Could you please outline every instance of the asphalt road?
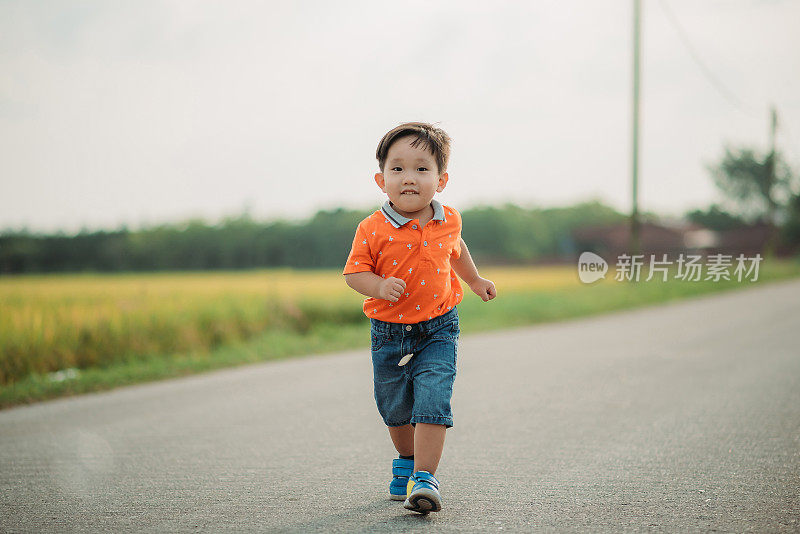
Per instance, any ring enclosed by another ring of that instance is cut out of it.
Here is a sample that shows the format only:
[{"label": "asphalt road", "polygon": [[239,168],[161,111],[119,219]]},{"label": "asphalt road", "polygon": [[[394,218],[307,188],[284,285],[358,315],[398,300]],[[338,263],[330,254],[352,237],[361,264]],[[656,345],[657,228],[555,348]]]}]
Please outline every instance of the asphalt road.
[{"label": "asphalt road", "polygon": [[438,472],[444,504],[442,512],[421,517],[387,498],[393,448],[373,402],[369,350],[254,365],[0,411],[0,532],[103,531],[181,532],[258,531],[314,532],[533,531],[800,532],[800,281],[790,281],[599,317],[476,335],[462,332],[454,397],[455,426],[449,430]]}]

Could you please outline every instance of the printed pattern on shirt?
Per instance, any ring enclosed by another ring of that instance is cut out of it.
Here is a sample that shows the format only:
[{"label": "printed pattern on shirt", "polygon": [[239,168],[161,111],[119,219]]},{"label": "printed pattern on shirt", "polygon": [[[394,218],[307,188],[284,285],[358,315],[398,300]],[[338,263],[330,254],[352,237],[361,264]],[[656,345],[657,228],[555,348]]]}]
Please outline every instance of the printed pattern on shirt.
[{"label": "printed pattern on shirt", "polygon": [[397,228],[392,225],[382,211],[378,210],[359,223],[343,274],[371,271],[383,278],[396,277],[405,281],[406,289],[397,302],[369,297],[364,302],[364,314],[370,317],[389,322],[411,324],[430,319],[445,313],[462,301],[463,293],[460,283],[450,264],[451,258],[460,258],[461,216],[456,210],[448,206],[443,206],[444,220],[433,219],[421,228],[418,219],[412,220]]}]

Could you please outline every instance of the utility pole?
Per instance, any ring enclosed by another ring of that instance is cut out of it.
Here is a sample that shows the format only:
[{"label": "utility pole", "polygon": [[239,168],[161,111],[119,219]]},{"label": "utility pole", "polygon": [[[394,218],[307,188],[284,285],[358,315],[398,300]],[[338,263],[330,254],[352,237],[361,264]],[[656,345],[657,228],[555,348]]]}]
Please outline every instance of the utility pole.
[{"label": "utility pole", "polygon": [[775,204],[772,197],[772,192],[776,178],[776,168],[777,164],[776,157],[775,142],[777,123],[777,111],[773,104],[770,108],[769,152],[767,159],[768,184],[766,189],[767,193],[768,209],[768,223],[770,227],[769,237],[765,247],[765,257],[770,257],[775,256],[779,234],[778,233],[777,221],[775,221]]},{"label": "utility pole", "polygon": [[770,186],[774,184],[775,178],[775,169],[776,165],[775,159],[776,155],[775,146],[775,142],[777,123],[777,112],[775,107],[773,104],[770,109],[771,114],[770,121],[770,126],[769,145],[770,143],[769,159],[770,163],[769,168],[769,182]]},{"label": "utility pole", "polygon": [[640,92],[639,84],[640,74],[640,22],[641,0],[633,0],[634,19],[633,24],[633,94],[632,125],[632,210],[630,218],[630,227],[631,231],[630,248],[632,256],[640,253],[640,229],[638,207],[638,178],[639,156],[638,152]]}]

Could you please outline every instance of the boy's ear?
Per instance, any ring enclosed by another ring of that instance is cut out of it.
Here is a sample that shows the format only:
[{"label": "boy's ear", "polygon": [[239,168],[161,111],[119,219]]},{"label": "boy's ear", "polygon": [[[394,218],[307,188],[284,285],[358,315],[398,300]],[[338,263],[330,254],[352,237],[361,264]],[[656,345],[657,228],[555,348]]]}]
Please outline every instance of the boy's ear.
[{"label": "boy's ear", "polygon": [[375,181],[380,189],[384,192],[386,192],[385,189],[385,181],[383,173],[376,173],[374,177]]},{"label": "boy's ear", "polygon": [[442,192],[446,185],[449,179],[449,176],[447,172],[446,172],[441,175],[440,175],[437,189],[435,190],[438,192]]}]

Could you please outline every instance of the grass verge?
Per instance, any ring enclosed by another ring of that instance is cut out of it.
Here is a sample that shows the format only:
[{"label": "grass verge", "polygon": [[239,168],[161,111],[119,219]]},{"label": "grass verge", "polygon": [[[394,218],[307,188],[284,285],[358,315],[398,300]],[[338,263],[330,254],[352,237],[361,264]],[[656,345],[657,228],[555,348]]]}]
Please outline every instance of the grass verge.
[{"label": "grass verge", "polygon": [[[178,354],[159,354],[116,362],[104,367],[69,370],[46,374],[32,374],[8,386],[0,387],[0,409],[60,397],[116,388],[121,386],[194,374],[221,368],[320,353],[367,347],[369,342],[367,317],[360,324],[332,324],[323,322],[314,324],[305,332],[273,330],[246,341],[231,343],[209,351],[194,351]],[[761,284],[800,276],[800,261],[773,262],[763,269],[757,283],[729,281],[710,282],[656,281],[633,283],[619,283],[608,280],[594,285],[573,285],[534,289],[517,288],[504,293],[500,291],[497,299],[486,304],[469,292],[459,306],[460,323],[463,334],[569,319],[666,302],[716,292],[753,287]]]}]

